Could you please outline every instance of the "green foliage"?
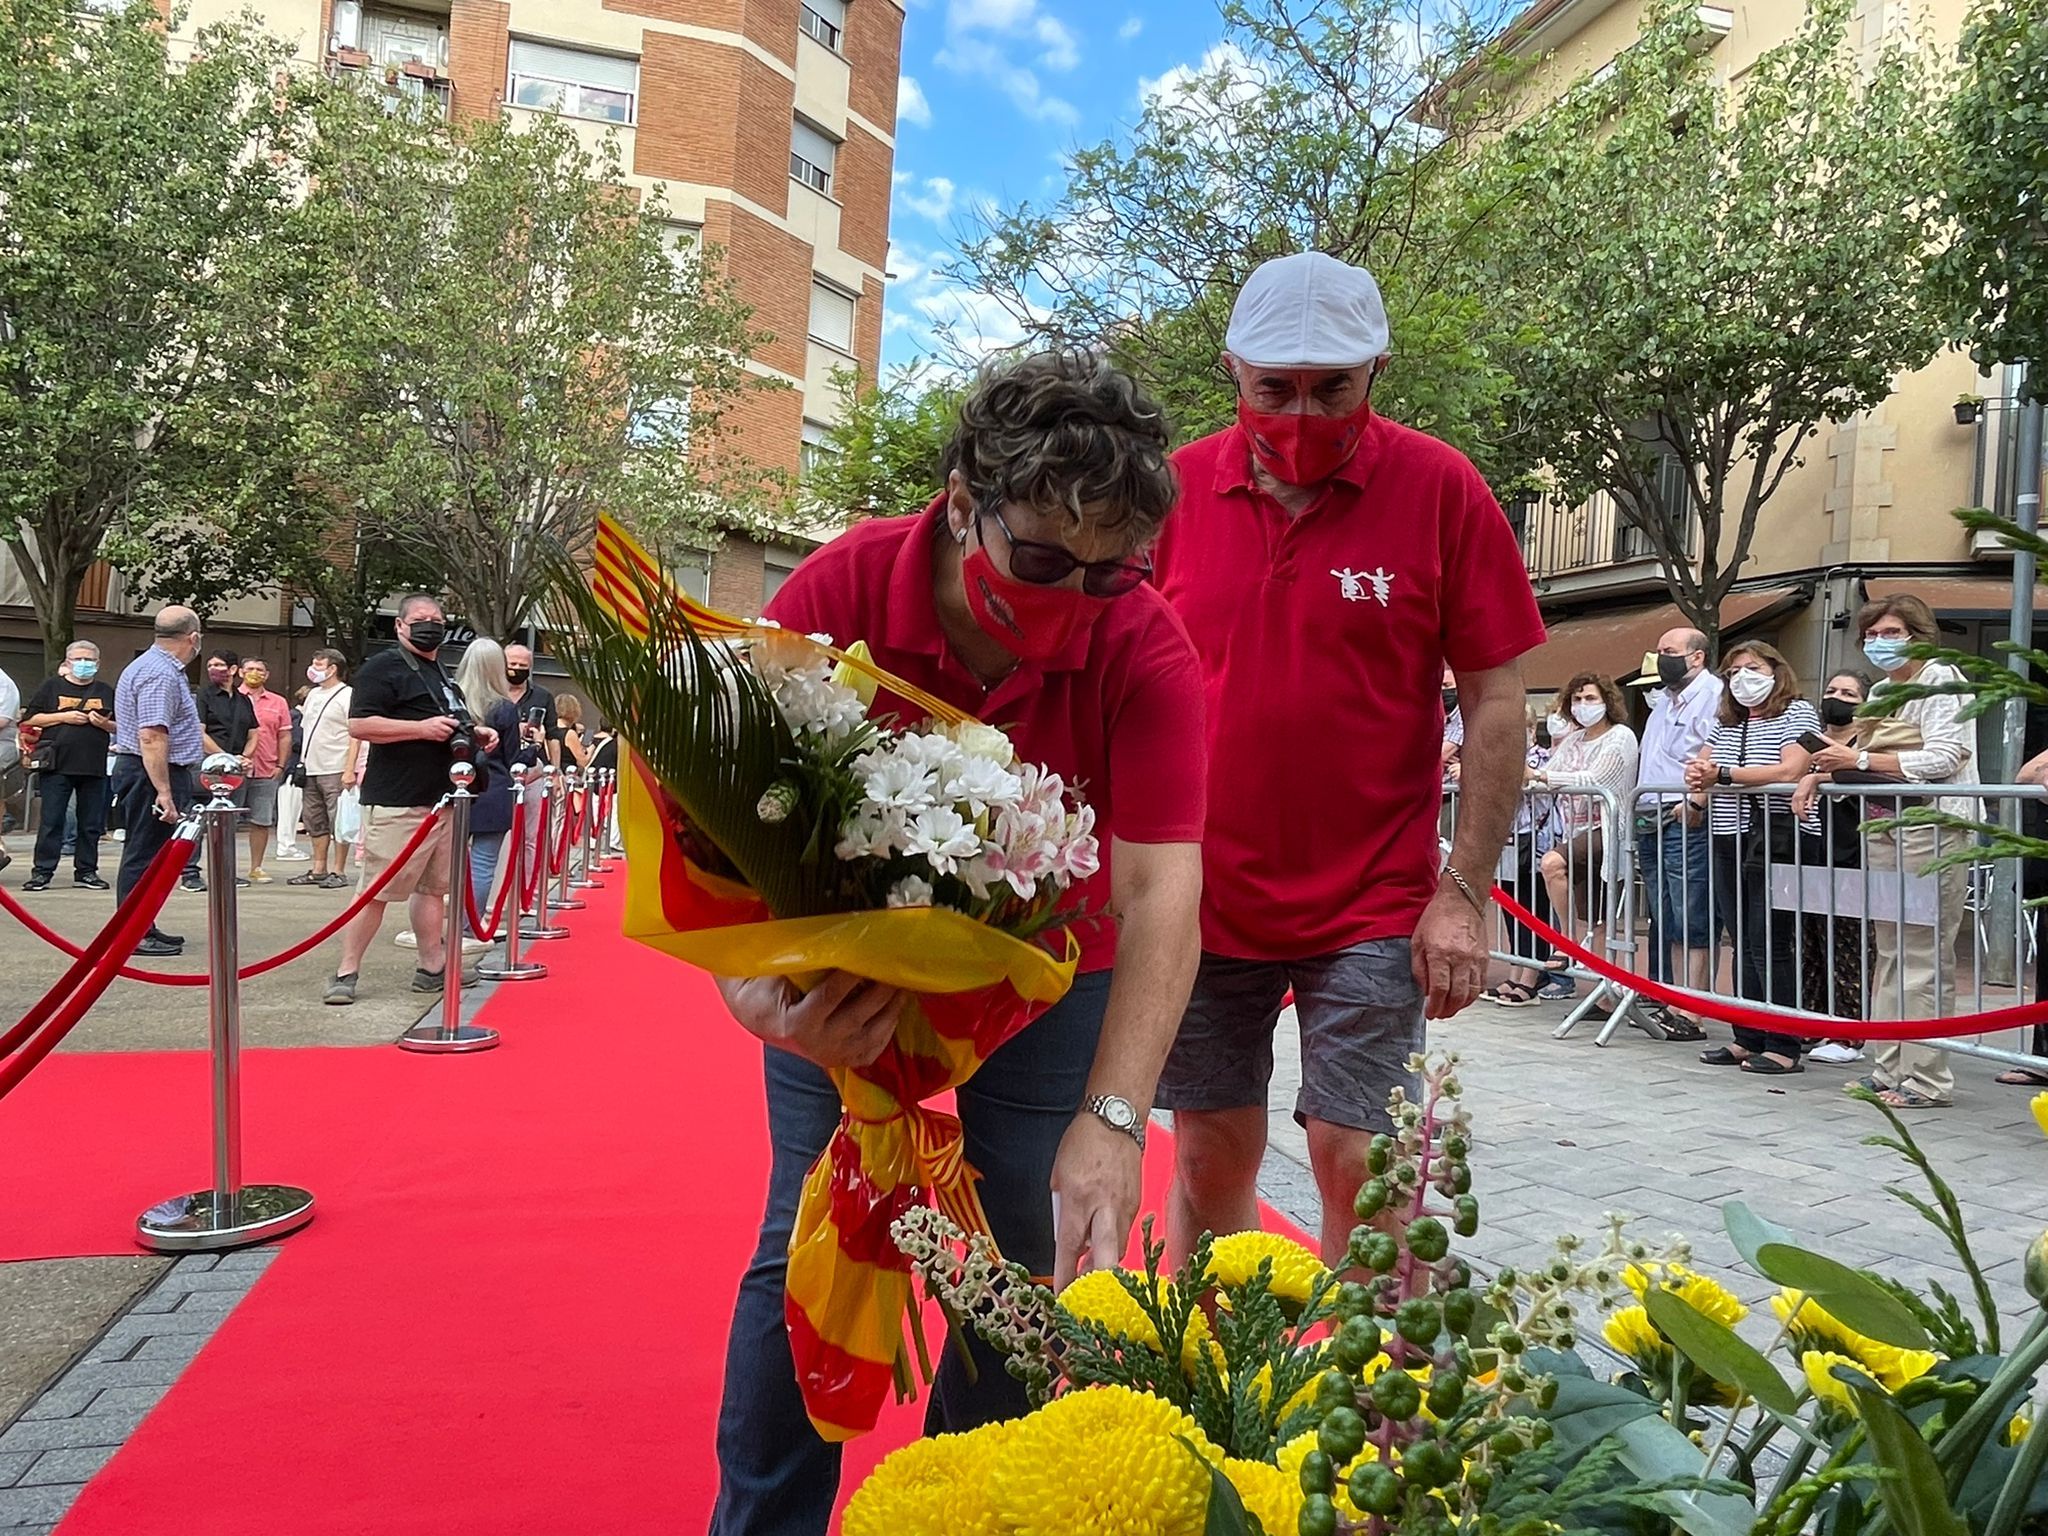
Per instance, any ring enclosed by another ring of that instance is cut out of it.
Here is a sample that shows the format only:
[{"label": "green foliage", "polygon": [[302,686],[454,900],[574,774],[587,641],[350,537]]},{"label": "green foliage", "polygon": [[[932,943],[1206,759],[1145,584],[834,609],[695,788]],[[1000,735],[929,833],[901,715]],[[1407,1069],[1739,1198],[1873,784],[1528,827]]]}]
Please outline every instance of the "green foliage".
[{"label": "green foliage", "polygon": [[322,274],[323,297],[298,336],[313,390],[298,423],[304,480],[381,542],[440,571],[457,609],[483,633],[512,633],[538,600],[543,550],[588,548],[600,508],[622,518],[658,551],[705,544],[716,526],[754,527],[783,490],[728,452],[720,428],[742,389],[775,386],[746,374],[744,360],[761,338],[718,270],[718,253],[677,246],[659,193],[636,203],[613,136],[589,149],[568,124],[542,114],[516,127],[497,118],[454,129],[427,115],[393,114],[364,93],[339,87],[324,94],[307,163],[313,186],[297,228],[302,260]]},{"label": "green foliage", "polygon": [[[2042,215],[2043,188],[2048,186],[2048,4],[2041,0],[1978,0],[1964,26],[1962,40],[1963,79],[1949,104],[1946,127],[1945,208],[1951,233],[1932,270],[1951,306],[1954,334],[1968,343],[1980,368],[2022,361],[2048,367],[2048,222]],[[2048,395],[2038,370],[2028,380],[2027,393],[2037,399]]]},{"label": "green foliage", "polygon": [[292,269],[275,258],[298,191],[294,169],[306,128],[303,91],[279,86],[291,50],[240,23],[206,27],[174,60],[163,21],[150,3],[102,14],[63,0],[7,0],[7,38],[0,50],[0,209],[0,532],[24,573],[52,668],[72,636],[78,587],[109,533],[119,529],[160,544],[196,541],[270,494],[290,446],[279,424],[278,381],[292,373],[287,317],[309,302]]},{"label": "green foliage", "polygon": [[1729,87],[1700,39],[1699,7],[1686,0],[1653,0],[1638,44],[1478,156],[1464,200],[1493,208],[1485,239],[1468,247],[1471,288],[1534,333],[1503,359],[1517,382],[1512,407],[1565,504],[1605,490],[1658,556],[1676,602],[1712,641],[1722,601],[1745,565],[1757,518],[1823,422],[1845,419],[1888,398],[1895,377],[1927,363],[1942,341],[1941,317],[1924,281],[1925,255],[1935,236],[1939,79],[1926,51],[1900,36],[1866,51],[1849,0],[1810,0],[1803,25]]},{"label": "green foliage", "polygon": [[[1271,257],[1314,248],[1371,268],[1381,284],[1394,332],[1394,364],[1374,391],[1377,408],[1463,448],[1498,484],[1512,482],[1532,463],[1504,405],[1511,383],[1501,356],[1524,330],[1517,312],[1451,280],[1460,251],[1485,240],[1491,205],[1470,196],[1455,171],[1462,148],[1493,125],[1497,106],[1477,90],[1452,95],[1444,89],[1520,3],[1505,0],[1223,0],[1224,39],[1198,71],[1162,82],[1125,135],[1072,152],[1065,189],[1047,203],[1020,202],[986,220],[949,275],[997,304],[1031,339],[1103,345],[1159,399],[1183,437],[1211,432],[1232,420],[1234,393],[1220,360],[1230,307],[1251,268]],[[1424,123],[1414,109],[1424,99],[1437,103]],[[956,338],[964,355],[979,339]]]},{"label": "green foliage", "polygon": [[840,419],[829,431],[825,447],[802,476],[802,499],[821,518],[839,522],[854,518],[904,515],[920,511],[943,485],[942,463],[955,426],[955,415],[964,387],[959,378],[941,374],[928,363],[920,363],[894,376],[886,385],[863,389],[856,371],[838,368],[832,377],[841,399]]}]

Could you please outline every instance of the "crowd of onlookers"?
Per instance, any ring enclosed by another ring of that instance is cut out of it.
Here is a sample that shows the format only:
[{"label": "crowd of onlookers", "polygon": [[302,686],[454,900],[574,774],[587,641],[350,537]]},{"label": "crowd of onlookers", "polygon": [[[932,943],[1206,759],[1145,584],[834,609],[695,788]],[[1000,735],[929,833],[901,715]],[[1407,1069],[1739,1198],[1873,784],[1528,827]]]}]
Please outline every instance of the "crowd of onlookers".
[{"label": "crowd of onlookers", "polygon": [[[1553,699],[1529,705],[1524,798],[1500,872],[1504,887],[1575,943],[1605,954],[1617,880],[1634,880],[1638,969],[1659,983],[1852,1019],[1939,1018],[1958,1013],[1958,974],[1987,957],[1958,951],[1969,906],[1966,867],[1929,868],[1967,842],[1968,833],[1925,826],[1871,827],[1866,824],[1918,804],[1973,818],[1981,813],[1975,724],[1960,718],[1967,694],[1910,697],[1879,717],[1859,712],[1902,684],[1959,684],[1963,674],[1943,662],[1912,659],[1908,647],[1937,640],[1936,617],[1920,598],[1900,595],[1868,602],[1855,617],[1864,666],[1837,668],[1811,698],[1786,656],[1764,641],[1735,641],[1711,667],[1704,636],[1686,627],[1666,632],[1635,675],[1576,674]],[[1807,1061],[1846,1066],[1865,1060],[1865,1045],[1845,1022],[1843,1038],[1814,1042],[1792,1032],[1736,1026],[1729,1044],[1708,1046],[1701,1060],[1768,1077],[1801,1071]],[[1867,1083],[1894,1107],[1939,1108],[1952,1102],[1954,1079],[1948,1054],[1911,1043],[1878,1045]],[[1511,920],[1505,949],[1518,963],[1483,998],[1506,1008],[1575,995],[1571,960]],[[1684,1009],[1636,999],[1629,1020],[1659,1038],[1705,1043],[1701,1020]],[[1454,680],[1446,676],[1446,778],[1456,780],[1461,749]],[[2048,1073],[2015,1066],[1997,1080],[2019,1086],[2048,1086]],[[2035,946],[2035,996],[2048,997],[2048,946]],[[2021,783],[2048,782],[2048,752],[2021,770]],[[1647,721],[1637,734],[1628,694],[1647,694]],[[2035,1029],[2029,1052],[2048,1056],[2048,1028]],[[1957,786],[1955,795],[1916,793],[1906,786]]]}]

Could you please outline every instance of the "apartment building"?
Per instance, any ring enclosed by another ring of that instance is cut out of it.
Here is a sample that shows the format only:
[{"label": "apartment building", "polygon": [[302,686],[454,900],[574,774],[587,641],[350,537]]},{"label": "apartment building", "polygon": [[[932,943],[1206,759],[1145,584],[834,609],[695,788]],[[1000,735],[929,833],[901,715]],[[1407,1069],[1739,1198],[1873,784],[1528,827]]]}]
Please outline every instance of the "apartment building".
[{"label": "apartment building", "polygon": [[[2011,554],[1988,539],[1973,539],[1948,516],[1957,507],[1983,505],[2010,514],[2020,477],[2015,449],[2017,381],[2003,371],[1983,376],[1964,353],[1949,350],[1917,373],[1900,377],[1888,401],[1852,420],[1830,423],[1806,445],[1805,459],[1763,509],[1740,585],[1723,612],[1728,634],[1767,637],[1781,646],[1805,678],[1857,658],[1858,637],[1847,633],[1848,619],[1866,597],[1914,591],[1936,608],[1952,643],[1986,652],[2009,631]],[[1533,497],[1512,510],[1553,638],[1528,664],[1531,684],[1556,685],[1580,668],[1623,671],[1680,618],[1649,546],[1604,494],[1572,507]],[[1612,60],[1640,36],[1642,0],[1534,0],[1511,26],[1503,41],[1518,56],[1536,61],[1521,89],[1530,105],[1553,99]],[[1758,57],[1793,34],[1806,8],[1797,0],[1738,0],[1699,6],[1703,45],[1722,79],[1735,88]],[[1898,29],[1920,27],[1933,45],[1951,50],[1958,42],[1967,0],[1856,0],[1850,44],[1873,50]]]},{"label": "apartment building", "polygon": [[[298,66],[436,103],[454,117],[555,113],[592,138],[615,133],[633,183],[663,187],[676,242],[717,245],[759,328],[774,334],[749,366],[792,387],[750,394],[733,416],[740,450],[755,462],[795,472],[837,417],[833,370],[851,367],[872,380],[879,364],[904,0],[207,0],[192,0],[173,44],[252,5],[268,31],[294,44]],[[766,543],[731,536],[685,574],[699,596],[737,613],[755,614],[815,541],[794,536]],[[291,662],[317,642],[287,599],[250,599],[210,618],[208,632],[230,638],[240,630]],[[98,567],[82,595],[79,630],[122,660],[146,642],[117,572]],[[40,648],[22,581],[0,549],[0,657],[14,673],[40,676]]]}]

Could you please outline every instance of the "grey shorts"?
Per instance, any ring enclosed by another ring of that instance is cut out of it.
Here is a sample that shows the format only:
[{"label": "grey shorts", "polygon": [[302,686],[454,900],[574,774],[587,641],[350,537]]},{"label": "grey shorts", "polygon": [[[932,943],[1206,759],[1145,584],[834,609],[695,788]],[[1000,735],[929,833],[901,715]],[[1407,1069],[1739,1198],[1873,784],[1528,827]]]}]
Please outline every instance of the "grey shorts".
[{"label": "grey shorts", "polygon": [[246,825],[267,828],[275,827],[277,820],[277,800],[280,781],[275,777],[260,779],[252,776],[246,779],[236,795],[236,803],[246,807],[249,814],[243,820]]},{"label": "grey shorts", "polygon": [[1407,1063],[1424,1048],[1423,998],[1412,974],[1408,939],[1370,940],[1334,953],[1289,961],[1240,960],[1204,953],[1186,1014],[1160,1079],[1156,1102],[1163,1109],[1198,1111],[1266,1107],[1274,1063],[1273,1038],[1287,990],[1292,988],[1301,1031],[1302,1080],[1293,1112],[1298,1123],[1313,1119],[1357,1130],[1390,1130],[1387,1096],[1397,1083],[1414,1094],[1419,1086]]}]

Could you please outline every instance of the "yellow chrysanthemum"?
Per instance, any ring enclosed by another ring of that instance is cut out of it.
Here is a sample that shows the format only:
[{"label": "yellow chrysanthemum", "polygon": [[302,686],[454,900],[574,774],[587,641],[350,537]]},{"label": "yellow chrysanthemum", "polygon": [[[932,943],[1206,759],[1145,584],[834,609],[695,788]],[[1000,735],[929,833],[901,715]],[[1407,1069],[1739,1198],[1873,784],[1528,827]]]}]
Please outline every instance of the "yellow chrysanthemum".
[{"label": "yellow chrysanthemum", "polygon": [[1318,1257],[1302,1245],[1277,1234],[1255,1231],[1216,1238],[1212,1245],[1208,1276],[1219,1287],[1228,1288],[1248,1282],[1256,1273],[1262,1260],[1272,1259],[1271,1295],[1303,1305],[1326,1270]]},{"label": "yellow chrysanthemum", "polygon": [[2030,1103],[2031,1110],[2044,1135],[2048,1135],[2048,1091],[2034,1096]]},{"label": "yellow chrysanthemum", "polygon": [[1809,1386],[1816,1398],[1824,1404],[1852,1415],[1859,1413],[1857,1401],[1850,1385],[1833,1375],[1835,1366],[1848,1366],[1867,1375],[1863,1361],[1837,1352],[1827,1351],[1808,1351],[1801,1356],[1802,1368]]},{"label": "yellow chrysanthemum", "polygon": [[[1156,1352],[1163,1348],[1158,1330],[1119,1278],[1127,1275],[1142,1285],[1144,1277],[1129,1271],[1102,1269],[1080,1275],[1057,1297],[1060,1307],[1079,1321],[1095,1323],[1115,1336],[1133,1341]],[[1216,1353],[1207,1316],[1198,1308],[1192,1314],[1183,1340],[1182,1367],[1192,1373],[1200,1351],[1206,1346]],[[1163,1278],[1159,1285],[1163,1297],[1167,1283]]]},{"label": "yellow chrysanthemum", "polygon": [[1228,1458],[1223,1463],[1223,1471],[1249,1512],[1255,1516],[1268,1536],[1292,1536],[1298,1528],[1300,1514],[1305,1500],[1297,1473],[1292,1475],[1269,1463]]},{"label": "yellow chrysanthemum", "polygon": [[[1655,1275],[1662,1288],[1677,1295],[1704,1315],[1731,1328],[1748,1316],[1748,1309],[1733,1293],[1709,1277],[1680,1265],[1672,1264],[1657,1267]],[[1631,1263],[1624,1272],[1624,1282],[1640,1300],[1652,1284],[1653,1272]]]},{"label": "yellow chrysanthemum", "polygon": [[[1280,1447],[1276,1454],[1277,1468],[1299,1487],[1301,1466],[1310,1452],[1318,1448],[1318,1433],[1312,1430],[1297,1436]],[[1334,1499],[1338,1512],[1347,1519],[1362,1520],[1364,1516],[1348,1498],[1347,1480],[1351,1469],[1359,1464],[1378,1460],[1378,1447],[1368,1440],[1358,1457],[1336,1469]]]},{"label": "yellow chrysanthemum", "polygon": [[1602,1335],[1610,1346],[1649,1372],[1658,1373],[1668,1368],[1672,1347],[1650,1320],[1645,1307],[1635,1306],[1617,1310],[1606,1320]]},{"label": "yellow chrysanthemum", "polygon": [[996,1536],[1003,1530],[989,1497],[989,1470],[1013,1426],[1001,1422],[967,1434],[939,1436],[915,1441],[887,1456],[850,1499],[842,1526],[843,1536]]},{"label": "yellow chrysanthemum", "polygon": [[1833,1353],[1843,1355],[1891,1393],[1925,1374],[1939,1362],[1939,1356],[1926,1351],[1899,1348],[1864,1336],[1827,1312],[1819,1303],[1807,1298],[1801,1307],[1801,1292],[1787,1288],[1772,1298],[1772,1308],[1781,1323],[1792,1317],[1795,1306],[1799,1309],[1788,1331],[1795,1350],[1801,1353]]},{"label": "yellow chrysanthemum", "polygon": [[[1287,1402],[1275,1417],[1277,1422],[1284,1421],[1288,1415],[1300,1408],[1313,1405],[1317,1395],[1317,1377],[1311,1377]],[[1262,1409],[1269,1404],[1272,1389],[1273,1371],[1270,1363],[1261,1364],[1251,1379],[1251,1387]]]},{"label": "yellow chrysanthemum", "polygon": [[1199,1536],[1205,1527],[1211,1476],[1178,1437],[1185,1437],[1200,1456],[1219,1466],[1223,1458],[1187,1414],[1162,1399],[1118,1385],[1069,1392],[1014,1425],[988,1472],[989,1496],[1004,1531],[1015,1536],[1072,1536],[1076,1533],[1154,1533],[1158,1536]]}]

